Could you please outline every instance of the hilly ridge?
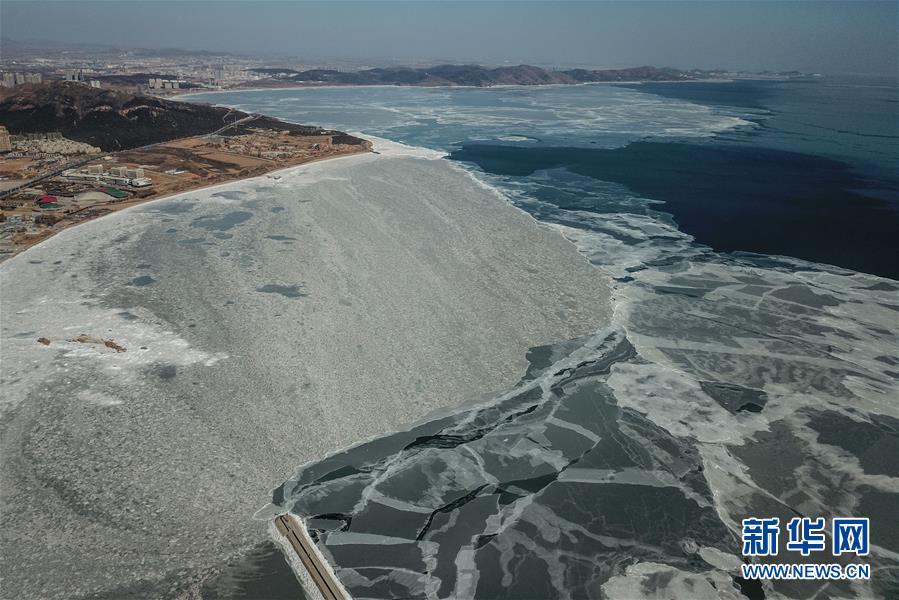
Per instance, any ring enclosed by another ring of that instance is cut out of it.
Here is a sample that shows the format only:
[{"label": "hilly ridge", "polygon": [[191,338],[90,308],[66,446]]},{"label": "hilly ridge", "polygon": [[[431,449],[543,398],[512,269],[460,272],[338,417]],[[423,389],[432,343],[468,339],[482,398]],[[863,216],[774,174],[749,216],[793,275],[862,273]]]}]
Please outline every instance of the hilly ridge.
[{"label": "hilly ridge", "polygon": [[[129,149],[179,138],[211,133],[236,120],[250,116],[244,112],[198,103],[188,103],[135,94],[121,90],[93,88],[77,82],[52,81],[40,84],[27,84],[0,93],[0,123],[12,134],[49,132],[59,131],[67,138],[99,147],[104,151],[115,151]],[[258,117],[250,122],[249,126],[288,131],[298,135],[321,135],[325,130],[315,127],[285,123],[269,117]],[[337,143],[357,144],[363,141],[339,132],[328,131]],[[231,129],[227,136],[241,130],[241,126],[237,130]]]},{"label": "hilly ridge", "polygon": [[92,88],[76,82],[56,82],[21,86],[0,98],[0,123],[13,133],[60,131],[67,138],[97,146],[106,151],[115,151],[173,139],[212,132],[225,125],[224,117],[230,112],[238,118],[248,115],[206,105],[191,104],[132,94],[124,91]]}]

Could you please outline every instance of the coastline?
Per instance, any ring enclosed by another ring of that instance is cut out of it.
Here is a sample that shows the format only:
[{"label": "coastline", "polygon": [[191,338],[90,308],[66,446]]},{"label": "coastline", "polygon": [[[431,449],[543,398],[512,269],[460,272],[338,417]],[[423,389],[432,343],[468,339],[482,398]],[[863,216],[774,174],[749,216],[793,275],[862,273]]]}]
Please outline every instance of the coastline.
[{"label": "coastline", "polygon": [[[181,196],[199,192],[206,192],[238,183],[264,179],[277,175],[285,175],[312,164],[351,158],[372,153],[390,155],[404,155],[435,159],[443,157],[443,153],[425,148],[420,148],[369,135],[364,139],[371,144],[367,152],[360,151],[315,158],[294,165],[284,166],[265,173],[246,176],[209,184],[139,201],[118,203],[122,205],[127,204],[121,208],[99,216],[76,223],[71,224],[28,246],[21,251],[0,260],[0,265],[10,263],[17,258],[66,232],[88,223],[96,222],[114,215],[127,212],[139,207],[145,207],[160,202],[177,199]],[[362,136],[362,132],[346,132],[352,135]],[[495,190],[501,197],[503,192]],[[520,211],[532,218],[526,211]],[[495,189],[484,183],[487,188]],[[515,210],[520,210],[510,204]],[[540,223],[535,219],[535,223]]]},{"label": "coastline", "polygon": [[288,85],[284,86],[232,88],[200,91],[194,91],[159,97],[171,100],[178,100],[192,96],[241,92],[251,92],[285,90],[332,89],[349,88],[401,88],[424,89],[476,89],[480,90],[499,89],[513,89],[554,88],[605,85],[677,84],[704,83],[731,83],[735,81],[789,81],[795,79],[787,76],[776,76],[748,75],[743,77],[735,76],[731,77],[664,80],[633,80],[580,82],[570,83],[532,84],[500,84],[488,86],[444,85],[423,86],[417,85],[385,84],[352,84]]},{"label": "coastline", "polygon": [[370,141],[366,140],[369,144],[362,147],[366,150],[356,150],[337,153],[331,155],[316,157],[294,164],[279,166],[269,171],[245,175],[241,175],[221,181],[212,182],[194,187],[190,187],[166,193],[160,196],[96,205],[102,208],[108,209],[108,212],[75,222],[70,222],[60,228],[49,232],[32,243],[21,243],[22,249],[14,253],[0,255],[0,264],[7,262],[69,229],[139,206],[143,206],[154,202],[168,199],[183,194],[205,190],[236,182],[249,180],[258,177],[266,177],[298,167],[322,161],[349,157],[371,151]]},{"label": "coastline", "polygon": [[[528,347],[591,332],[608,319],[608,285],[566,239],[521,211],[463,169],[437,159],[442,153],[375,140],[377,155],[362,152],[351,161],[328,160],[288,167],[277,181],[266,175],[148,201],[142,208],[154,217],[126,209],[33,246],[26,260],[4,262],[0,273],[23,282],[22,290],[4,293],[4,315],[18,314],[2,321],[4,362],[20,380],[9,389],[3,432],[3,546],[16,543],[17,553],[3,552],[5,572],[20,574],[5,587],[38,597],[155,594],[172,586],[198,586],[221,570],[223,562],[266,539],[265,523],[252,519],[270,491],[299,465],[364,439],[397,429],[440,409],[501,389],[521,376]],[[76,333],[109,336],[128,350],[110,354],[64,341]],[[36,535],[48,510],[68,524],[51,538]],[[73,396],[67,383],[74,378],[91,384]],[[72,543],[93,549],[82,556],[63,553]],[[149,287],[139,287],[137,274],[153,280]],[[37,334],[52,340],[48,347],[33,341]],[[38,380],[30,365],[43,365]]]},{"label": "coastline", "polygon": [[667,80],[633,80],[542,84],[527,85],[523,84],[500,84],[489,86],[442,85],[426,86],[386,84],[373,84],[369,85],[357,84],[298,85],[263,87],[233,88],[186,93],[160,97],[170,100],[184,101],[183,98],[200,95],[266,91],[355,88],[392,88],[433,89],[454,89],[475,90],[508,89],[521,88],[525,89],[542,88],[553,88],[601,85],[630,85],[650,83],[665,83],[730,82],[734,79],[713,79]]}]

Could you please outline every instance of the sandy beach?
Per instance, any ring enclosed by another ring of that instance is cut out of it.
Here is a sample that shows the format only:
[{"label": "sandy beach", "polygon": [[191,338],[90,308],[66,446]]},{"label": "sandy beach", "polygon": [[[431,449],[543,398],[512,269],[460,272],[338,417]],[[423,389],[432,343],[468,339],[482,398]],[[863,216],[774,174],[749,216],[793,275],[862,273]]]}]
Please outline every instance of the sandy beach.
[{"label": "sandy beach", "polygon": [[[591,333],[608,321],[608,289],[605,280],[560,234],[538,223],[446,160],[393,144],[379,144],[380,155],[348,156],[148,203],[67,230],[0,265],[4,399],[0,409],[3,598],[198,597],[203,579],[266,538],[266,523],[251,518],[278,485],[301,464],[416,421],[430,413],[510,386],[523,374],[526,348]],[[81,334],[112,340],[127,351],[71,341]]]}]

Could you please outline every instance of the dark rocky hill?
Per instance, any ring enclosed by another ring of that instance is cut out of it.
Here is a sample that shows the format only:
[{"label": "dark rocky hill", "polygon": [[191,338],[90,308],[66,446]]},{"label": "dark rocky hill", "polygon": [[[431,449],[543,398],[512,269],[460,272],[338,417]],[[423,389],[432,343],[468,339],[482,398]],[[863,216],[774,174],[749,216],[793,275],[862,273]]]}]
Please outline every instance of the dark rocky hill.
[{"label": "dark rocky hill", "polygon": [[65,137],[97,146],[106,151],[126,149],[188,136],[212,132],[224,126],[226,114],[230,122],[248,115],[208,105],[192,104],[133,94],[119,90],[97,89],[75,82],[54,81],[42,84],[19,86],[0,98],[0,123],[13,133],[60,131]]},{"label": "dark rocky hill", "polygon": [[[3,92],[0,96],[0,125],[5,125],[11,134],[48,132],[59,131],[67,138],[97,146],[106,152],[133,148],[174,139],[210,133],[249,114],[204,104],[179,102],[155,97],[136,95],[125,91],[93,88],[77,82],[52,81],[41,84],[20,86]],[[337,143],[362,143],[357,138],[336,132],[326,132],[318,128],[286,123],[266,117],[260,117],[247,125],[285,130],[300,135],[331,134],[341,136]]]}]

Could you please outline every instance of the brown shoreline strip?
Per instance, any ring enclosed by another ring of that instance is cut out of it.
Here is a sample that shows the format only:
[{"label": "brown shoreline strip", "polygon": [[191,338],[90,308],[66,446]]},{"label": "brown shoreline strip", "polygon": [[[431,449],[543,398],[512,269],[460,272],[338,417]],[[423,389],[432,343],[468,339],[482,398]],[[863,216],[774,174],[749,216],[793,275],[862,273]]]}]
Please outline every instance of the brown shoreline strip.
[{"label": "brown shoreline strip", "polygon": [[312,547],[308,536],[298,528],[303,525],[296,519],[292,518],[288,515],[281,515],[275,518],[275,525],[279,532],[287,538],[296,553],[325,600],[350,600],[343,592],[341,587],[330,570],[322,562],[319,556]]}]

